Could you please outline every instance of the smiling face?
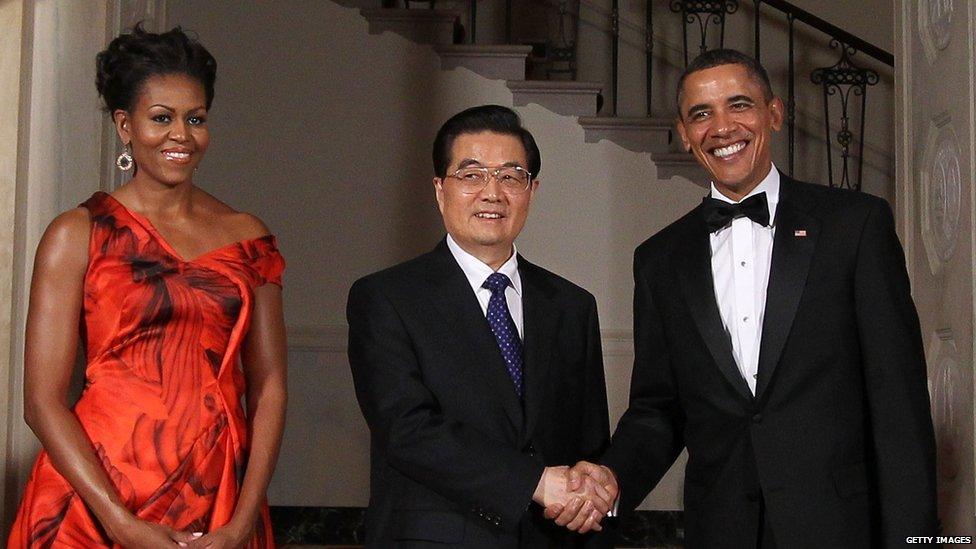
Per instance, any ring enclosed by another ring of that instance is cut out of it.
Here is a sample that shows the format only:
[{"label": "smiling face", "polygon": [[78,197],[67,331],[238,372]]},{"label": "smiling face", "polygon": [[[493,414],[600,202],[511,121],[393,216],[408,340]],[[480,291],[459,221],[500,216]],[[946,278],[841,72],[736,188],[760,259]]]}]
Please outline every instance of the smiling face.
[{"label": "smiling face", "polygon": [[445,178],[434,177],[435,196],[447,231],[461,248],[495,269],[499,267],[511,256],[513,243],[525,224],[531,201],[538,184],[538,180],[533,180],[528,189],[518,195],[504,192],[496,179],[492,177],[480,192],[469,194],[462,193],[457,179],[451,176],[458,168],[475,166],[490,167],[515,166],[527,168],[526,152],[521,140],[515,136],[486,131],[478,133],[464,133],[455,137],[451,150],[451,158]]},{"label": "smiling face", "polygon": [[209,144],[209,130],[206,123],[206,96],[202,84],[195,79],[183,74],[155,75],[146,80],[136,101],[129,111],[118,110],[113,113],[120,138],[123,142],[131,145],[133,157],[137,167],[135,178],[145,179],[171,186],[190,181]]},{"label": "smiling face", "polygon": [[762,181],[771,169],[771,132],[781,129],[783,114],[783,103],[777,96],[767,101],[761,84],[752,77],[745,66],[737,64],[726,64],[691,73],[686,78],[682,87],[679,105],[680,113],[676,126],[684,145],[708,171],[717,189],[730,198],[737,200],[745,196]]}]

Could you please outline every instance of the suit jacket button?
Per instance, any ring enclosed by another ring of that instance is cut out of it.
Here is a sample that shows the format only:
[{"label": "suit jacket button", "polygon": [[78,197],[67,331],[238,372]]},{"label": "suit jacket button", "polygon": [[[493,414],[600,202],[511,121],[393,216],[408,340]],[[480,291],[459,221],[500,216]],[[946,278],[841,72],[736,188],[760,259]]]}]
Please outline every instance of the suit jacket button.
[{"label": "suit jacket button", "polygon": [[762,422],[763,417],[761,413],[757,413],[752,416],[752,421],[757,424]]}]

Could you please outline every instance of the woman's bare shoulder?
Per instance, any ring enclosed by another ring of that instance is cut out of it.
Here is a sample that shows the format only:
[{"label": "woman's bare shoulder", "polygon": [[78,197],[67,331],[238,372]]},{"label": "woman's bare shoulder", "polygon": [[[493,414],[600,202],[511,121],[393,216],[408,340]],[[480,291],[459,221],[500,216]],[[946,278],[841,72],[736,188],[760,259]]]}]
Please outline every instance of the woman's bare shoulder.
[{"label": "woman's bare shoulder", "polygon": [[261,219],[250,213],[238,211],[205,191],[199,190],[201,202],[216,219],[230,231],[234,234],[237,240],[245,240],[257,238],[270,234],[270,230]]},{"label": "woman's bare shoulder", "polygon": [[83,266],[87,263],[88,253],[88,245],[91,228],[91,220],[89,210],[82,207],[77,207],[58,215],[48,226],[38,246],[36,263],[53,263],[64,267]]}]

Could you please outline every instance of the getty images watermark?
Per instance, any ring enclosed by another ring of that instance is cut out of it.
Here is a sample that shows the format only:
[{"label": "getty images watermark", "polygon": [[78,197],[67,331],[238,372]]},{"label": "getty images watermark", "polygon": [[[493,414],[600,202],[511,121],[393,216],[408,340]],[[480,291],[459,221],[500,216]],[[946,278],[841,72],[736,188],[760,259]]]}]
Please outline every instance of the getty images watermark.
[{"label": "getty images watermark", "polygon": [[972,544],[972,536],[915,536],[906,538],[906,543],[911,544],[930,544],[934,543],[939,544]]}]

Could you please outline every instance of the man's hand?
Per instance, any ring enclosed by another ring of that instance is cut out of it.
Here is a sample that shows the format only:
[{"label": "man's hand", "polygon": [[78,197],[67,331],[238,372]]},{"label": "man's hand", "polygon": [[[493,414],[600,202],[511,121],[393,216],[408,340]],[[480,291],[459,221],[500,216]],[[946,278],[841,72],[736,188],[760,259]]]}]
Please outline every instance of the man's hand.
[{"label": "man's hand", "polygon": [[[602,484],[582,472],[576,474],[575,488],[570,488],[570,469],[565,466],[546,468],[533,495],[533,501],[546,508],[546,517],[551,518],[565,515],[565,521],[558,524],[580,533],[603,530],[600,522],[611,508],[616,497],[615,479],[613,483],[614,492],[607,491]],[[550,509],[554,510],[550,517]]]},{"label": "man's hand", "polygon": [[584,533],[591,529],[600,531],[599,522],[615,502],[619,494],[619,487],[615,476],[611,470],[604,466],[582,461],[566,471],[567,484],[566,488],[568,492],[573,493],[588,485],[595,486],[608,504],[607,511],[603,511],[600,516],[595,516],[595,510],[584,510],[584,506],[577,501],[566,504],[555,503],[551,505],[546,505],[545,517],[553,520],[560,526],[564,526],[573,531]]}]

